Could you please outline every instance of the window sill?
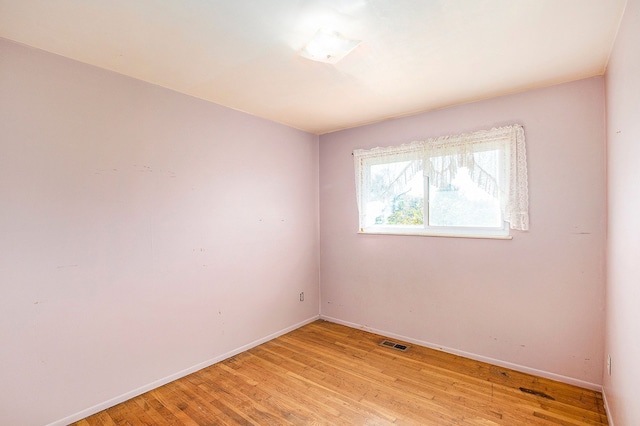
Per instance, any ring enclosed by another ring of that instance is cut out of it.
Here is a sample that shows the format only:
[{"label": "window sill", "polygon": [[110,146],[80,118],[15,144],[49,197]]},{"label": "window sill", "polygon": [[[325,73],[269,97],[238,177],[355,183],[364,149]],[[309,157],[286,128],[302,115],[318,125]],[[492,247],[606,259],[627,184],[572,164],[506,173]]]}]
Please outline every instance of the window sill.
[{"label": "window sill", "polygon": [[360,230],[357,234],[374,235],[382,235],[405,236],[431,237],[450,238],[484,239],[512,240],[513,236],[509,235],[483,234],[469,234],[449,233],[443,232],[433,233],[428,233],[393,231],[392,232],[386,231],[370,231]]}]

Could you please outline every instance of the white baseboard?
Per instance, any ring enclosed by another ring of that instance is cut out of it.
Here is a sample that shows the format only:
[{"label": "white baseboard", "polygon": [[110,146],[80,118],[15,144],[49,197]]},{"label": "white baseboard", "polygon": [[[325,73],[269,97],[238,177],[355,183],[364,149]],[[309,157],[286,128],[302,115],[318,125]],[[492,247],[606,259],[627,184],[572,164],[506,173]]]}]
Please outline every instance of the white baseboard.
[{"label": "white baseboard", "polygon": [[597,384],[545,371],[484,356],[455,349],[412,338],[394,333],[357,324],[324,315],[320,315],[320,319],[354,328],[363,330],[384,336],[394,338],[425,347],[438,350],[471,359],[533,375],[553,380],[591,390],[598,391],[602,391],[602,385]]},{"label": "white baseboard", "polygon": [[614,426],[614,422],[611,413],[607,399],[606,394],[605,388],[603,386],[602,392],[603,400],[609,426]]},{"label": "white baseboard", "polygon": [[46,426],[64,426],[82,419],[149,391],[219,362],[264,343],[319,319],[319,314],[308,319],[274,333],[226,353],[195,365],[166,377],[155,381],[93,406],[74,414],[53,422]]}]

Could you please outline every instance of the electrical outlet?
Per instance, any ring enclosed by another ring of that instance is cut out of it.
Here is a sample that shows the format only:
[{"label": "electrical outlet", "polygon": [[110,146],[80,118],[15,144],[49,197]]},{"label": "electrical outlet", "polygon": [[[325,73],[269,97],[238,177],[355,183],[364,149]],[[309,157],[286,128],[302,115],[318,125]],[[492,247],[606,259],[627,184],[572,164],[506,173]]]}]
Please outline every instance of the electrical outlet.
[{"label": "electrical outlet", "polygon": [[299,300],[302,301],[304,301],[304,292],[301,292],[299,296]]},{"label": "electrical outlet", "polygon": [[611,370],[612,366],[611,355],[608,355],[607,360],[607,371],[609,376],[611,376]]}]

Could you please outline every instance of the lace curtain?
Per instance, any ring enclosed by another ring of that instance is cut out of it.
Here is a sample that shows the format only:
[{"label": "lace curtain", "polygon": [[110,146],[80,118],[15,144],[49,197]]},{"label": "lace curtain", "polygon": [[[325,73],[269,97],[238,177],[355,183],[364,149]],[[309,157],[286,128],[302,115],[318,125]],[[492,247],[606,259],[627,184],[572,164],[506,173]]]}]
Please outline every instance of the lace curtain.
[{"label": "lace curtain", "polygon": [[528,201],[528,185],[524,128],[520,125],[515,125],[479,131],[472,133],[440,137],[393,147],[375,148],[368,150],[357,150],[353,152],[356,171],[356,187],[361,229],[365,223],[364,199],[371,166],[391,162],[407,162],[406,166],[388,184],[388,192],[392,193],[404,185],[420,169],[432,185],[441,188],[451,184],[459,168],[467,168],[470,178],[479,188],[500,201],[503,218],[510,224],[510,228],[520,230],[529,230]]}]

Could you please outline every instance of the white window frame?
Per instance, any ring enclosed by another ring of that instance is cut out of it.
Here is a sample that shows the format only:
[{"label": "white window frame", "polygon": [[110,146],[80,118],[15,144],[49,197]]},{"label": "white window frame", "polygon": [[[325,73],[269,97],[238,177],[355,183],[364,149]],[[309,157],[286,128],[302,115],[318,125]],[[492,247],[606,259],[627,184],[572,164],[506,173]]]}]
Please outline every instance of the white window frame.
[{"label": "white window frame", "polygon": [[[523,126],[515,125],[453,136],[448,136],[392,147],[353,151],[355,164],[357,197],[359,213],[359,233],[370,234],[441,236],[452,237],[511,239],[510,229],[528,230],[528,197],[526,159]],[[422,160],[423,165],[430,164],[428,158],[447,156],[463,156],[470,153],[486,150],[487,148],[501,151],[501,176],[496,178],[501,205],[502,227],[470,227],[436,226],[429,225],[429,176],[434,170],[424,170],[425,181],[424,194],[424,225],[367,225],[366,214],[363,210],[367,202],[371,166],[407,160]]]}]

